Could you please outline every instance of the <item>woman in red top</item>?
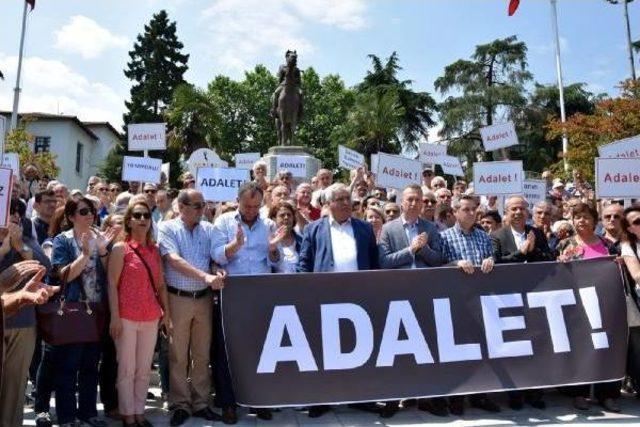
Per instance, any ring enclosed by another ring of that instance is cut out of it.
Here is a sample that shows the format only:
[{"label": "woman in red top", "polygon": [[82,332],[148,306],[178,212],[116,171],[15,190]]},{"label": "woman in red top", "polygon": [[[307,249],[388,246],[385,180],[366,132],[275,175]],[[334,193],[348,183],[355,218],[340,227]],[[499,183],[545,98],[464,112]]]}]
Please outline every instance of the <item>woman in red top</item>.
[{"label": "woman in red top", "polygon": [[115,243],[110,256],[108,269],[109,289],[109,299],[111,314],[110,332],[116,344],[118,363],[117,385],[119,400],[119,407],[124,426],[143,426],[147,427],[151,425],[144,417],[145,402],[149,385],[151,365],[156,342],[159,321],[166,332],[170,333],[171,327],[166,290],[159,252],[152,236],[151,221],[151,210],[144,201],[137,201],[128,207],[124,217],[125,242]]}]

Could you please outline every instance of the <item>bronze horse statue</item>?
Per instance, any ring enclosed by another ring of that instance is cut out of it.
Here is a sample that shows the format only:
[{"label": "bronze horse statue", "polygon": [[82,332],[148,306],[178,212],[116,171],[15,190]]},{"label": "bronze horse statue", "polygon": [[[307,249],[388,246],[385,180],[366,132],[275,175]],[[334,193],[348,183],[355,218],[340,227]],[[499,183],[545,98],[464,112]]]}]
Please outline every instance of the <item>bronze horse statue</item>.
[{"label": "bronze horse statue", "polygon": [[278,140],[279,145],[294,145],[296,127],[302,117],[302,98],[300,88],[300,72],[297,66],[297,55],[295,51],[287,51],[286,64],[281,69],[283,76],[281,84],[275,93],[276,99],[275,117]]}]

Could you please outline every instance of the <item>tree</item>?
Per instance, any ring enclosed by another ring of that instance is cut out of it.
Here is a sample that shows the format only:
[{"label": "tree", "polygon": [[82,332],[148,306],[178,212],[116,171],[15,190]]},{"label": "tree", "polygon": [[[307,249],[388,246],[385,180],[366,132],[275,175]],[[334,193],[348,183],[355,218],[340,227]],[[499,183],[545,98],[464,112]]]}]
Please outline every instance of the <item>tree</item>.
[{"label": "tree", "polygon": [[[570,165],[583,171],[587,179],[594,179],[594,158],[598,157],[597,147],[617,140],[640,134],[640,83],[629,80],[622,84],[622,92],[619,97],[600,100],[592,114],[585,114],[577,113],[567,120],[565,125],[558,118],[550,122],[546,140],[553,141],[561,136],[565,126],[570,143],[567,156]],[[553,170],[561,174],[563,171],[562,160],[552,166]]]},{"label": "tree", "polygon": [[432,117],[436,110],[436,102],[428,92],[416,92],[411,90],[412,80],[399,80],[397,74],[401,69],[398,54],[394,51],[384,64],[378,56],[372,54],[368,55],[372,62],[373,70],[368,71],[362,83],[357,86],[358,92],[376,91],[380,96],[390,91],[395,93],[399,104],[403,110],[403,114],[399,124],[401,137],[400,141],[406,149],[415,150],[420,139],[427,134],[428,128],[434,126],[435,122]]},{"label": "tree", "polygon": [[[556,161],[562,150],[561,137],[549,142],[545,137],[545,130],[549,121],[560,117],[559,91],[556,85],[543,85],[536,82],[533,92],[529,98],[528,104],[518,116],[518,129],[521,152],[512,152],[512,157],[519,158],[523,160],[525,170],[540,172]],[[596,96],[585,89],[586,83],[577,83],[564,87],[566,116],[571,117],[576,113],[591,114],[595,111],[596,103],[603,95]]]},{"label": "tree", "polygon": [[[131,100],[125,102],[127,110],[123,117],[125,126],[131,123],[162,122],[164,111],[172,99],[173,93],[176,88],[185,82],[183,77],[188,68],[187,63],[190,55],[181,53],[184,46],[178,39],[176,33],[176,22],[170,22],[166,11],[162,10],[153,16],[150,22],[144,28],[144,33],[138,35],[133,47],[129,54],[130,59],[124,72],[125,76],[134,82],[130,90]],[[111,152],[103,165],[102,172],[108,179],[119,180],[121,172],[121,156],[128,153],[124,146],[118,146],[115,151]],[[175,183],[181,171],[179,163],[179,151],[174,148],[166,151],[157,153],[151,152],[149,156],[156,157],[162,156],[164,160],[172,163],[171,172],[171,181]]]},{"label": "tree", "polygon": [[526,58],[527,48],[524,42],[518,42],[516,35],[503,39],[498,39],[488,44],[477,46],[470,60],[461,59],[447,66],[443,75],[435,81],[435,88],[444,95],[453,92],[457,95],[448,97],[439,105],[440,117],[444,125],[439,135],[449,140],[449,152],[454,155],[465,156],[470,164],[484,153],[479,132],[480,127],[492,125],[497,118],[505,120],[513,118],[526,104],[525,84],[533,78],[527,69],[527,62]]}]

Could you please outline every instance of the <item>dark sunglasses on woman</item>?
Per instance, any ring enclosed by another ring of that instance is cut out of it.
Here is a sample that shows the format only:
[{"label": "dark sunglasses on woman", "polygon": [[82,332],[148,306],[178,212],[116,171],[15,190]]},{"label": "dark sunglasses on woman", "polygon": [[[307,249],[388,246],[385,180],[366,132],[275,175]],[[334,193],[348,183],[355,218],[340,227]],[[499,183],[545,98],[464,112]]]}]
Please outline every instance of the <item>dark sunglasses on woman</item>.
[{"label": "dark sunglasses on woman", "polygon": [[81,216],[93,215],[93,212],[88,208],[82,208],[78,210],[77,213]]},{"label": "dark sunglasses on woman", "polygon": [[137,220],[140,220],[144,218],[145,220],[149,220],[151,218],[151,214],[148,212],[133,212],[131,217]]}]

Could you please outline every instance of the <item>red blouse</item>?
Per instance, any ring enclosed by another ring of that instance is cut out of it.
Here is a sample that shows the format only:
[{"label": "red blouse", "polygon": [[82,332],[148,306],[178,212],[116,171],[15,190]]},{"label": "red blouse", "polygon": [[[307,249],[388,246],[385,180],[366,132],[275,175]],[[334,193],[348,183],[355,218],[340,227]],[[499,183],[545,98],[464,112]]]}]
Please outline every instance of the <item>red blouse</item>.
[{"label": "red blouse", "polygon": [[124,262],[118,285],[118,292],[120,317],[132,321],[153,321],[162,317],[162,310],[157,300],[147,271],[140,257],[131,248],[135,247],[147,263],[154,277],[155,287],[159,283],[161,264],[159,251],[157,245],[142,245],[136,242],[128,240],[124,246]]}]

